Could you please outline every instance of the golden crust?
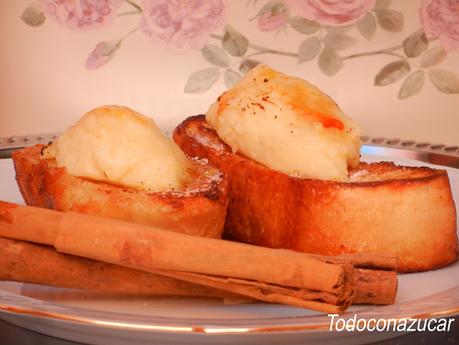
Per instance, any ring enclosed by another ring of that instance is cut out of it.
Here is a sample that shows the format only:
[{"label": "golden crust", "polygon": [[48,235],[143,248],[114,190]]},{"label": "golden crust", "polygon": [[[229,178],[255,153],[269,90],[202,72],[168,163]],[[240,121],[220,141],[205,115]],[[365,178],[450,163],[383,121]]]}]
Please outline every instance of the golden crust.
[{"label": "golden crust", "polygon": [[222,234],[227,204],[227,182],[225,177],[216,169],[198,162],[193,162],[190,173],[193,178],[183,191],[154,193],[124,187],[73,176],[67,173],[65,168],[57,168],[55,159],[43,159],[39,156],[44,145],[36,145],[13,153],[13,159],[16,172],[16,179],[25,202],[29,205],[48,208],[63,211],[72,211],[137,223],[204,237],[220,238]]},{"label": "golden crust", "polygon": [[230,148],[218,138],[217,134],[205,121],[203,115],[189,118],[176,128],[173,137],[177,144],[191,157],[205,158],[229,177],[229,202],[225,230],[229,236],[237,240],[270,247],[295,249],[299,251],[330,255],[363,252],[383,252],[398,255],[400,272],[421,271],[443,266],[455,260],[457,251],[456,212],[446,171],[427,168],[401,167],[388,162],[368,164],[364,163],[351,172],[351,182],[338,182],[296,178],[273,170],[239,155],[232,153]]}]

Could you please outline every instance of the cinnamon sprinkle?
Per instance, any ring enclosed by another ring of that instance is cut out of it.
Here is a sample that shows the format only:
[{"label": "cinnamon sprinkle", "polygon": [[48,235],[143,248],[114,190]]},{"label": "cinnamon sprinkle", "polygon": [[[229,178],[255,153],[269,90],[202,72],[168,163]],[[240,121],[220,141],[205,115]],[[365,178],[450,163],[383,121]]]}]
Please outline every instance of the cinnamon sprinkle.
[{"label": "cinnamon sprinkle", "polygon": [[260,103],[256,102],[253,102],[250,104],[255,105],[262,109],[263,110],[265,110],[264,106]]}]

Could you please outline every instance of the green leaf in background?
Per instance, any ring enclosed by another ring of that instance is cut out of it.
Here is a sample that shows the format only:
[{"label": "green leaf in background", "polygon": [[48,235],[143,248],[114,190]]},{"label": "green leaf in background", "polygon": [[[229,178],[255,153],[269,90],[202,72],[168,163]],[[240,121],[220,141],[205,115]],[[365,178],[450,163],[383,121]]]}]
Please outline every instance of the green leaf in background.
[{"label": "green leaf in background", "polygon": [[245,74],[250,70],[259,64],[260,64],[260,62],[256,60],[248,59],[244,59],[241,63],[239,67],[239,71],[244,74]]},{"label": "green leaf in background", "polygon": [[404,24],[404,20],[403,13],[392,9],[382,9],[376,11],[376,15],[378,20],[379,25],[385,30],[391,32],[400,32],[403,28]]},{"label": "green leaf in background", "polygon": [[383,9],[388,8],[391,4],[391,0],[376,0],[375,6],[374,9]]},{"label": "green leaf in background", "polygon": [[277,14],[289,11],[283,2],[283,1],[278,0],[274,0],[272,1],[268,1],[258,12],[254,17],[249,19],[249,20],[253,20],[260,16],[264,15],[266,13],[270,13]]},{"label": "green leaf in background", "polygon": [[37,27],[43,24],[44,23],[46,18],[44,14],[40,3],[36,2],[31,2],[27,7],[22,13],[21,16],[21,20],[26,24],[33,27]]},{"label": "green leaf in background", "polygon": [[295,16],[291,18],[290,18],[289,22],[290,26],[298,32],[302,34],[312,34],[316,32],[317,32],[320,27],[320,26],[317,22],[309,20],[303,17],[299,16]]},{"label": "green leaf in background", "polygon": [[376,30],[377,24],[375,16],[370,12],[367,12],[365,16],[356,23],[357,30],[358,30],[363,37],[369,41],[373,36]]},{"label": "green leaf in background", "polygon": [[421,67],[426,68],[428,68],[436,65],[440,63],[446,58],[447,54],[447,53],[443,48],[439,46],[440,47],[434,47],[424,52],[425,53],[421,56],[420,63]]},{"label": "green leaf in background", "polygon": [[404,60],[401,60],[390,63],[381,69],[376,76],[374,82],[375,86],[383,86],[391,84],[397,81],[406,75],[410,72],[410,67],[408,63]]},{"label": "green leaf in background", "polygon": [[403,48],[406,55],[406,56],[411,57],[417,57],[421,55],[427,48],[429,43],[425,34],[423,31],[417,31],[406,38],[403,42]]},{"label": "green leaf in background", "polygon": [[105,41],[99,42],[89,55],[86,60],[85,65],[88,70],[94,70],[99,68],[107,63],[112,60],[116,52],[121,46],[122,40],[113,40],[111,41]]},{"label": "green leaf in background", "polygon": [[341,57],[334,49],[325,47],[319,56],[318,60],[318,64],[320,69],[324,74],[328,76],[332,76],[339,72],[343,65],[343,60]]},{"label": "green leaf in background", "polygon": [[230,62],[227,53],[221,48],[215,45],[210,44],[206,44],[202,49],[201,52],[204,58],[210,63],[220,67],[228,67]]},{"label": "green leaf in background", "polygon": [[239,73],[231,69],[226,69],[224,75],[224,82],[227,89],[229,89],[233,87],[242,77]]},{"label": "green leaf in background", "polygon": [[344,33],[327,33],[323,41],[325,46],[337,50],[343,50],[352,47],[357,41],[356,39]]},{"label": "green leaf in background", "polygon": [[200,93],[204,92],[208,90],[213,86],[220,76],[220,72],[219,68],[215,67],[203,69],[194,72],[191,74],[186,83],[184,91],[187,93]]},{"label": "green leaf in background", "polygon": [[304,62],[309,61],[313,59],[319,54],[321,47],[321,43],[319,39],[315,36],[308,38],[301,43],[298,50],[298,58],[297,62],[300,64]]},{"label": "green leaf in background", "polygon": [[239,57],[244,55],[246,53],[248,46],[248,39],[228,24],[225,29],[225,33],[222,40],[222,46],[230,55]]},{"label": "green leaf in background", "polygon": [[405,99],[414,95],[420,92],[424,84],[425,78],[425,74],[423,70],[418,70],[409,75],[403,82],[399,91],[398,98],[401,99]]},{"label": "green leaf in background", "polygon": [[440,69],[431,69],[428,73],[429,77],[432,82],[437,88],[441,92],[449,94],[454,94],[459,93],[459,78],[454,74],[448,71]]}]

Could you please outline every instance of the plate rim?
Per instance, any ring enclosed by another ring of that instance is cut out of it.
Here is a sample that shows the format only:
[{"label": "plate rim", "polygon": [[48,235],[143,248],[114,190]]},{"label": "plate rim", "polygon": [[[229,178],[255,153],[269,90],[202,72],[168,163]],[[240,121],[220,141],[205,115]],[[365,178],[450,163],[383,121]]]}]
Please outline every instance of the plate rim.
[{"label": "plate rim", "polygon": [[[16,315],[24,315],[42,319],[50,319],[78,324],[131,331],[150,331],[171,333],[192,334],[233,334],[287,332],[310,331],[320,331],[329,330],[330,326],[330,322],[314,324],[295,324],[256,326],[229,325],[212,325],[210,319],[194,318],[189,320],[200,320],[211,325],[205,325],[201,324],[197,325],[173,323],[174,318],[170,317],[159,317],[168,321],[170,318],[169,324],[164,324],[160,322],[152,323],[150,322],[156,318],[150,316],[141,323],[137,323],[132,321],[121,321],[97,319],[86,316],[72,315],[70,311],[88,311],[92,313],[101,314],[110,313],[103,311],[96,311],[79,307],[61,305],[57,303],[45,301],[26,296],[15,295],[22,300],[42,302],[42,307],[65,309],[69,309],[69,313],[53,311],[44,311],[31,308],[15,306],[0,303],[0,314],[4,313]],[[456,305],[429,312],[422,312],[403,314],[399,316],[383,317],[370,317],[373,319],[390,321],[395,320],[397,321],[407,319],[422,319],[444,317],[450,317],[459,314],[459,284],[454,287],[440,292],[436,294],[425,296],[406,303],[419,305],[418,302],[437,296],[447,295],[450,290],[455,290]],[[310,318],[310,315],[278,318],[272,318],[272,320],[288,320]],[[350,317],[358,313],[342,314],[343,319]],[[5,292],[0,287],[0,300],[5,296]],[[236,320],[224,320],[227,321],[244,321],[244,319],[238,319]]]}]

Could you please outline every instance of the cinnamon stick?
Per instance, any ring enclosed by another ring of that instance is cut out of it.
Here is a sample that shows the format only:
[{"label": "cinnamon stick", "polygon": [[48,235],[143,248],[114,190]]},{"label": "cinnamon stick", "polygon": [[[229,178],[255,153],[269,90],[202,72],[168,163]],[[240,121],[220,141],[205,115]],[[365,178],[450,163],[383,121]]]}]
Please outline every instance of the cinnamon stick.
[{"label": "cinnamon stick", "polygon": [[235,298],[241,296],[201,285],[189,283],[179,280],[155,274],[127,268],[57,252],[53,247],[0,237],[0,280],[8,280],[47,285],[58,287],[131,295],[188,296],[200,296],[222,298]]},{"label": "cinnamon stick", "polygon": [[380,304],[382,305],[391,304],[395,302],[397,287],[397,271],[361,269],[357,268],[354,272],[354,289],[353,304]]},{"label": "cinnamon stick", "polygon": [[[213,287],[218,280],[219,288],[253,298],[254,287],[260,292],[256,295],[263,301],[284,303],[305,307],[305,291],[317,291],[336,296],[337,305],[329,303],[325,300],[314,301],[307,307],[326,312],[341,312],[347,308],[351,301],[353,289],[353,270],[350,264],[342,263],[336,264],[325,262],[307,255],[288,250],[264,248],[240,243],[192,236],[120,221],[73,213],[65,213],[51,210],[0,202],[0,236],[53,245],[59,251],[65,253],[163,275],[174,274],[174,278],[189,281],[200,278],[200,284]],[[230,283],[222,284],[221,278],[237,278]],[[279,292],[278,286],[284,287],[283,294]],[[196,275],[191,277],[185,273],[192,273]]]},{"label": "cinnamon stick", "polygon": [[383,305],[390,304],[394,304],[398,286],[397,272],[398,264],[397,257],[392,255],[385,255],[374,253],[357,253],[355,254],[345,254],[338,256],[334,256],[312,255],[315,257],[322,260],[333,263],[347,262],[352,264],[354,268],[354,292],[352,304],[379,304]]},{"label": "cinnamon stick", "polygon": [[[250,245],[219,240],[201,238],[123,222],[78,214],[60,212],[0,202],[0,236],[53,245],[61,252],[71,254],[150,272],[239,294],[264,301],[290,304],[328,312],[342,312],[350,303],[352,297],[354,281],[354,269],[349,259],[337,258],[335,262],[328,257],[324,258],[288,250],[263,248]],[[389,281],[389,294],[395,294],[396,280]],[[368,290],[369,286],[360,285]],[[378,280],[373,279],[373,284]]]},{"label": "cinnamon stick", "polygon": [[[237,299],[241,296],[221,290],[204,286],[197,277],[189,278],[190,283],[174,278],[174,274],[169,273],[169,277],[152,273],[127,268],[57,252],[53,247],[0,237],[0,280],[8,280],[39,284],[65,288],[80,289],[106,293],[160,296],[196,296],[231,299]],[[352,304],[392,304],[395,296],[396,282],[397,277],[395,271],[386,271],[370,269],[363,270],[359,269],[358,274],[354,274],[354,294],[352,300]],[[336,303],[336,296],[315,291],[306,292],[301,293],[309,293],[308,300],[325,300],[330,303]],[[260,290],[252,288],[251,292],[252,298],[259,299]],[[221,282],[214,281],[211,285],[218,288],[217,284],[230,284],[230,281],[221,278]]]}]

